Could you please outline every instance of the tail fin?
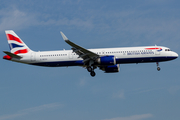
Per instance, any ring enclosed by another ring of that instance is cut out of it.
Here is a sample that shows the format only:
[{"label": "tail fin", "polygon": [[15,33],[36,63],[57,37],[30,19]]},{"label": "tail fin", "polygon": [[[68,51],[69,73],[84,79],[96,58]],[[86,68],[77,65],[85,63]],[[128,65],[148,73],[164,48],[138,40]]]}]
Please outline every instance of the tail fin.
[{"label": "tail fin", "polygon": [[30,51],[31,51],[27,45],[19,38],[13,30],[7,30],[5,31],[7,38],[8,42],[11,52],[12,53],[17,55],[18,54],[24,54],[29,52]]}]

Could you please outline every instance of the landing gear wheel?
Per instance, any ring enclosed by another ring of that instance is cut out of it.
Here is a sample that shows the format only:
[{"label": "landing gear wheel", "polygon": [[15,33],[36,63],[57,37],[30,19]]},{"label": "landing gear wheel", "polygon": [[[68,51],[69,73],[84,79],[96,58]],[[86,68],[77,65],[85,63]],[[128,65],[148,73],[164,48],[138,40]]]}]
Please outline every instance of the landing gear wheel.
[{"label": "landing gear wheel", "polygon": [[156,62],[157,66],[157,70],[160,71],[159,62]]},{"label": "landing gear wheel", "polygon": [[93,70],[91,66],[88,66],[87,69],[88,72],[92,72],[92,70]]},{"label": "landing gear wheel", "polygon": [[160,67],[157,67],[157,70],[160,71]]},{"label": "landing gear wheel", "polygon": [[94,71],[91,71],[90,74],[93,78],[96,74]]}]

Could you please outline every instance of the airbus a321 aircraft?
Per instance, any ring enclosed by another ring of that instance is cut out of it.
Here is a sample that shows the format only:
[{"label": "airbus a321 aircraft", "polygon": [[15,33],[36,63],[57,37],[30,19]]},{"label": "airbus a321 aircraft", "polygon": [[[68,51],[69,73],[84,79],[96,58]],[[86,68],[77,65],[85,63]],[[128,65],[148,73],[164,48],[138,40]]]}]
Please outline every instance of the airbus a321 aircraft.
[{"label": "airbus a321 aircraft", "polygon": [[160,70],[159,63],[160,62],[172,60],[177,58],[178,54],[170,50],[169,48],[161,46],[156,46],[134,47],[130,47],[112,48],[90,49],[86,49],[72,42],[61,32],[60,32],[62,36],[66,43],[70,45],[72,50],[47,51],[41,52],[37,52],[33,51],[16,35],[14,31],[10,30],[6,30],[8,31],[5,31],[10,48],[10,52],[6,51],[2,51],[6,54],[3,58],[4,59],[17,62],[33,65],[43,66],[50,67],[76,66],[80,66],[85,67],[90,74],[91,76],[95,76],[96,73],[94,71],[97,67],[107,73],[119,72],[120,68],[120,64],[135,63],[141,63],[156,62],[158,71]]}]

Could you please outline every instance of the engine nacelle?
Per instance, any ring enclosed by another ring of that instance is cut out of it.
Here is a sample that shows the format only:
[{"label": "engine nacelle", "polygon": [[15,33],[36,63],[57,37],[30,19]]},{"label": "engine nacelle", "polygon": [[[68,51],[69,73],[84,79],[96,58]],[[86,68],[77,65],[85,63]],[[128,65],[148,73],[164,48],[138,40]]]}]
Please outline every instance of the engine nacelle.
[{"label": "engine nacelle", "polygon": [[95,61],[99,64],[102,65],[115,65],[116,64],[116,60],[114,56],[103,56],[99,58]]},{"label": "engine nacelle", "polygon": [[104,70],[107,74],[108,73],[119,72],[120,68],[119,64],[115,64],[117,65],[106,66]]}]

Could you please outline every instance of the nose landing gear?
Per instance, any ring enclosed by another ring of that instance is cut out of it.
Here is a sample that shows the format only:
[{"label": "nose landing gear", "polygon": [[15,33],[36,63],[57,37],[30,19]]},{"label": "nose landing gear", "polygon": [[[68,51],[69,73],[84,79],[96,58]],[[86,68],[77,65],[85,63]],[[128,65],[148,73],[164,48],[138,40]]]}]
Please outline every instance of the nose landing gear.
[{"label": "nose landing gear", "polygon": [[157,70],[160,71],[160,67],[157,67]]},{"label": "nose landing gear", "polygon": [[156,62],[157,66],[157,70],[160,71],[159,62]]}]

